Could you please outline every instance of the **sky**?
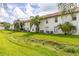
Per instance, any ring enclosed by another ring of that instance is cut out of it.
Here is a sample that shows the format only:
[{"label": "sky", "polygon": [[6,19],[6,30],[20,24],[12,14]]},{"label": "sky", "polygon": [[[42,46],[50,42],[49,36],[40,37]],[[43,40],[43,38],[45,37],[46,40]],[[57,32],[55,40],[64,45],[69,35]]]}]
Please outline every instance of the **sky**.
[{"label": "sky", "polygon": [[57,4],[55,3],[0,3],[0,21],[3,22],[1,21],[6,21],[11,23],[17,19],[24,18],[28,19],[30,16],[41,15],[45,15],[51,13],[57,12],[58,11]]}]

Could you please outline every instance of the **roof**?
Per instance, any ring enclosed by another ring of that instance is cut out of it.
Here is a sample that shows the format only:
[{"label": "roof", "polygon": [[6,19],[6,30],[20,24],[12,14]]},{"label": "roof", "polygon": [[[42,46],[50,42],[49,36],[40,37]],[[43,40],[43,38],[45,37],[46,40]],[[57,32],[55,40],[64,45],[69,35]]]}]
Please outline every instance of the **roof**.
[{"label": "roof", "polygon": [[55,12],[57,13],[53,13],[45,15],[44,14],[44,18],[48,18],[57,16],[61,15],[61,12]]},{"label": "roof", "polygon": [[[44,20],[48,18],[59,16],[63,13],[61,12],[57,12],[49,14],[42,16],[44,17],[43,21]],[[72,12],[75,13],[79,12],[79,7],[78,7]],[[30,22],[30,20],[26,20],[25,22]],[[67,13],[65,14],[69,14],[71,13]]]},{"label": "roof", "polygon": [[[63,13],[61,12],[56,12],[54,13],[48,14],[44,16],[44,18],[48,18],[52,17],[59,16]],[[78,7],[72,12],[74,13],[79,12],[79,7]],[[63,15],[69,14],[71,13],[67,13]]]},{"label": "roof", "polygon": [[25,23],[28,22],[30,22],[30,20],[26,20]]}]

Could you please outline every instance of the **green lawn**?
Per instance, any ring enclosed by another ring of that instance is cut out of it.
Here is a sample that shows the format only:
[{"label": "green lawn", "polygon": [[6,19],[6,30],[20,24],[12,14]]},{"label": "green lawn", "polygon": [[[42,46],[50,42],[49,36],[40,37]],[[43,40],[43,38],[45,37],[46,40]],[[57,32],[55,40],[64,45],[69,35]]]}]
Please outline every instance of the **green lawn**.
[{"label": "green lawn", "polygon": [[[74,46],[72,47],[77,47],[78,49],[79,43],[79,36],[69,35],[64,36],[66,35],[54,35],[50,34],[52,35],[39,33],[34,33],[20,32],[6,31],[0,31],[0,55],[4,55],[17,56],[21,56],[19,55],[24,56],[35,56],[33,55],[38,56],[53,56],[54,54],[54,56],[58,55],[62,56],[60,55],[79,55],[79,53],[75,53],[65,52],[63,46],[62,45],[67,44],[66,45],[66,49],[68,47]],[[57,42],[55,43],[57,44],[50,45],[52,44],[46,44],[44,45],[40,42],[42,41],[36,42],[38,41],[38,40],[42,40],[46,42],[49,41],[54,42],[52,41]],[[35,39],[37,41],[35,42],[32,42],[31,39]],[[61,46],[59,45],[57,43],[61,43],[62,44]],[[61,47],[63,49],[58,49]]]}]

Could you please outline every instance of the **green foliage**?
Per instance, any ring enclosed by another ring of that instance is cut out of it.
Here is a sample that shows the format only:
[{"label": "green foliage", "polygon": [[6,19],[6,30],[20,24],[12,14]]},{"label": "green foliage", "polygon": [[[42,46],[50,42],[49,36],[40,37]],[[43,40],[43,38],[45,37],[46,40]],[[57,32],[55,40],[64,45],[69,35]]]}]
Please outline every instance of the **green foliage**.
[{"label": "green foliage", "polygon": [[31,20],[30,24],[31,28],[33,24],[34,25],[36,26],[36,32],[39,32],[39,27],[40,21],[41,19],[42,21],[43,17],[41,17],[37,15],[38,16],[31,16],[30,19]]},{"label": "green foliage", "polygon": [[14,23],[14,29],[17,31],[22,31],[23,30],[24,22],[19,20],[16,20]]},{"label": "green foliage", "polygon": [[7,22],[2,22],[1,24],[4,26],[6,30],[9,30],[11,24]]},{"label": "green foliage", "polygon": [[78,53],[78,49],[75,47],[67,47],[63,49],[65,50],[63,51],[70,53]]},{"label": "green foliage", "polygon": [[77,8],[77,4],[75,3],[58,3],[58,8],[61,12],[61,16],[62,16],[67,13],[71,13],[72,16],[74,10]]},{"label": "green foliage", "polygon": [[61,44],[63,45],[58,45],[55,47],[61,49],[65,48],[65,45]]},{"label": "green foliage", "polygon": [[58,25],[58,28],[62,30],[64,33],[65,34],[71,34],[75,32],[76,32],[76,27],[70,23],[68,22],[66,22],[66,23]]},{"label": "green foliage", "polygon": [[[14,40],[10,38],[12,36],[11,35],[17,37],[19,36],[22,37],[19,35],[23,35],[25,33],[23,32],[16,32],[12,33],[11,32],[13,31],[6,31],[4,32],[0,32],[0,56],[47,56],[60,55],[60,53],[58,53],[55,51],[44,47],[40,45],[36,45],[28,44],[24,45],[23,43],[18,42],[18,43],[14,41]],[[10,40],[8,39],[12,40],[12,42],[7,40]],[[11,33],[12,34],[8,34],[10,33]],[[11,36],[7,36],[9,35]],[[15,35],[12,35],[13,34]],[[27,39],[27,38],[26,37],[26,39]]]},{"label": "green foliage", "polygon": [[[5,47],[2,49],[0,48],[0,52],[3,52],[1,53],[0,54],[1,56],[2,54],[5,55],[55,55],[53,56],[60,55],[65,55],[63,56],[67,55],[69,56],[70,55],[79,55],[79,47],[78,49],[79,45],[79,36],[73,35],[63,35],[57,34],[59,35],[53,34],[49,34],[51,35],[47,34],[38,33],[30,32],[25,33],[27,32],[20,32],[6,31],[1,31],[0,34],[0,38],[1,40],[0,41],[1,45],[4,45],[0,47]],[[58,45],[59,44],[55,44],[49,45],[52,43],[49,42],[49,44],[46,44],[42,45],[41,43],[42,41],[50,41],[58,43],[61,43]],[[36,40],[34,43],[30,41],[31,39],[34,40]],[[9,37],[14,37],[14,39],[13,39]],[[11,42],[7,40],[9,40],[13,41]],[[68,51],[68,52],[65,50],[66,48]],[[26,41],[30,40],[29,41],[29,42]],[[40,42],[35,42],[38,41]],[[74,47],[74,51],[73,49]],[[7,52],[9,53],[6,53]],[[15,52],[17,53],[14,53]]]}]

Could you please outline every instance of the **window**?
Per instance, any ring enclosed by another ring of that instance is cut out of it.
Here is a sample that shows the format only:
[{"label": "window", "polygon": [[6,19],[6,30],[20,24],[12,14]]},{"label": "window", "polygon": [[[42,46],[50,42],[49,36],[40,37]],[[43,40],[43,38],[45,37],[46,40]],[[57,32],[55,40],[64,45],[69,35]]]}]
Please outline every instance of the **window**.
[{"label": "window", "polygon": [[72,18],[73,21],[76,20],[76,14],[74,14],[73,13]]},{"label": "window", "polygon": [[58,32],[58,29],[56,25],[54,28],[54,31],[55,33]]},{"label": "window", "polygon": [[53,31],[50,31],[50,34],[53,34]]},{"label": "window", "polygon": [[34,31],[34,29],[31,30]]},{"label": "window", "polygon": [[45,30],[40,30],[41,33],[45,32],[43,31]]},{"label": "window", "polygon": [[49,34],[49,31],[47,31],[45,32]]},{"label": "window", "polygon": [[53,34],[53,31],[46,31],[47,34]]},{"label": "window", "polygon": [[46,20],[46,25],[48,22],[48,20]]},{"label": "window", "polygon": [[58,22],[58,20],[56,16],[55,18],[55,22]]},{"label": "window", "polygon": [[29,28],[26,29],[29,30]]}]

